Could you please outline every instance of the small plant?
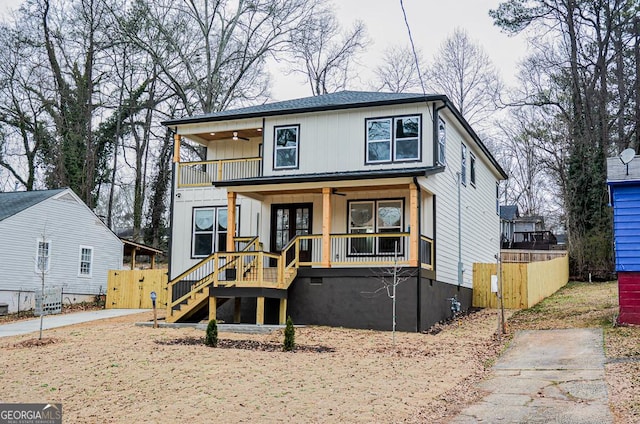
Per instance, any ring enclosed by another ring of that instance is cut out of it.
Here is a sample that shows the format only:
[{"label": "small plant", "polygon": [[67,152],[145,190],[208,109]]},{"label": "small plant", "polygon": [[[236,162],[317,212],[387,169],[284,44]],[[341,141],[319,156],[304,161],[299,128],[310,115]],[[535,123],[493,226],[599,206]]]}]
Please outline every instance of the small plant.
[{"label": "small plant", "polygon": [[291,317],[289,316],[286,322],[286,326],[284,332],[284,345],[283,347],[284,351],[293,351],[295,347],[295,329]]},{"label": "small plant", "polygon": [[217,347],[218,341],[218,332],[217,323],[215,319],[209,321],[206,331],[205,341],[204,342],[206,346],[213,347]]}]

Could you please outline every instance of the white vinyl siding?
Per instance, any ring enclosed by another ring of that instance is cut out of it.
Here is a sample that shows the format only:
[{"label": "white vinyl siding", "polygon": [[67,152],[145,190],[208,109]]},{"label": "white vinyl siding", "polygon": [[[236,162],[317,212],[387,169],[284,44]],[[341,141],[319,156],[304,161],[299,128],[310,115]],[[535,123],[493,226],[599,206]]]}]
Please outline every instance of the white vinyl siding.
[{"label": "white vinyl siding", "polygon": [[87,246],[80,246],[79,263],[79,276],[87,277],[91,277],[92,273],[93,263],[93,247]]},{"label": "white vinyl siding", "polygon": [[[46,238],[49,242],[49,269],[45,278],[45,287],[62,287],[65,294],[94,295],[106,292],[108,271],[122,269],[123,248],[120,239],[104,225],[96,215],[76,197],[70,194],[70,190],[59,196],[53,196],[0,222],[0,240],[11,240],[10,248],[0,248],[0,268],[4,274],[0,282],[0,290],[31,292],[39,289],[42,283],[40,274],[34,271],[37,267],[38,240],[42,240],[42,234],[46,232]],[[79,252],[82,245],[93,245],[93,250],[91,277],[79,276]]]}]

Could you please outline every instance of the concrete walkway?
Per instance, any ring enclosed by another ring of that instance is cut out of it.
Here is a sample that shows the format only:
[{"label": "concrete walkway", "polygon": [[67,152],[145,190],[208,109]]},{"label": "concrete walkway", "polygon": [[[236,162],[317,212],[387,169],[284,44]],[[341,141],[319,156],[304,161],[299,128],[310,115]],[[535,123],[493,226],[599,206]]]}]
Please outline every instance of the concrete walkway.
[{"label": "concrete walkway", "polygon": [[609,409],[606,384],[604,378],[604,365],[603,334],[601,329],[569,329],[556,330],[523,331],[516,333],[511,345],[494,366],[492,376],[480,384],[479,388],[490,393],[479,402],[464,409],[452,422],[457,424],[478,423],[539,423],[604,424],[614,422]]},{"label": "concrete walkway", "polygon": [[[45,316],[43,320],[43,329],[48,329],[66,326],[97,320],[145,312],[149,311],[145,309],[106,309],[98,310]],[[0,325],[0,337],[6,337],[26,334],[39,331],[40,327],[40,318],[25,320]]]}]

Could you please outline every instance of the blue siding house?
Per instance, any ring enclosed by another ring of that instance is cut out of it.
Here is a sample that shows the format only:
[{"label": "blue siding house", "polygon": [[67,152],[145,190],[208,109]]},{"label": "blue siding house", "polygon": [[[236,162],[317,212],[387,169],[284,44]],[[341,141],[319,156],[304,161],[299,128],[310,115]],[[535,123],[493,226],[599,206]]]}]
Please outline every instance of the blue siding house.
[{"label": "blue siding house", "polygon": [[635,324],[640,324],[640,156],[636,156],[632,161],[625,165],[618,157],[608,158],[608,183],[614,216],[614,236],[616,271],[618,276],[620,313],[618,318],[620,323]]}]

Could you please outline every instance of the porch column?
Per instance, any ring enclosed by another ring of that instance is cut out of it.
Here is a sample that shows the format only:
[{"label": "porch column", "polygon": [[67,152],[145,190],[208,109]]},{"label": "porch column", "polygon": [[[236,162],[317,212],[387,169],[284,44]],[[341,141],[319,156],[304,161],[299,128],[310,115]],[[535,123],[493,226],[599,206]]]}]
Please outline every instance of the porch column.
[{"label": "porch column", "polygon": [[256,312],[256,324],[261,325],[265,324],[264,323],[264,308],[265,298],[263,297],[258,297],[257,299]]},{"label": "porch column", "polygon": [[282,298],[284,299],[280,299],[279,318],[279,324],[281,325],[285,325],[286,323],[287,318],[286,314],[287,306],[287,298]]},{"label": "porch column", "polygon": [[418,266],[418,249],[419,237],[418,230],[419,232],[418,201],[418,188],[413,184],[409,184],[409,207],[410,211],[409,222],[410,227],[409,242],[409,266]]},{"label": "porch column", "polygon": [[175,163],[179,163],[180,161],[180,148],[181,136],[178,134],[174,134],[174,139],[173,162]]},{"label": "porch column", "polygon": [[226,241],[227,245],[226,251],[231,252],[235,251],[234,241],[235,233],[235,226],[236,218],[235,220],[236,206],[236,192],[228,192],[227,195],[227,237]]},{"label": "porch column", "polygon": [[323,202],[323,213],[322,220],[323,218],[322,233],[322,266],[328,269],[331,265],[331,260],[330,256],[331,250],[331,241],[330,237],[331,231],[331,188],[327,187],[322,188]]}]

